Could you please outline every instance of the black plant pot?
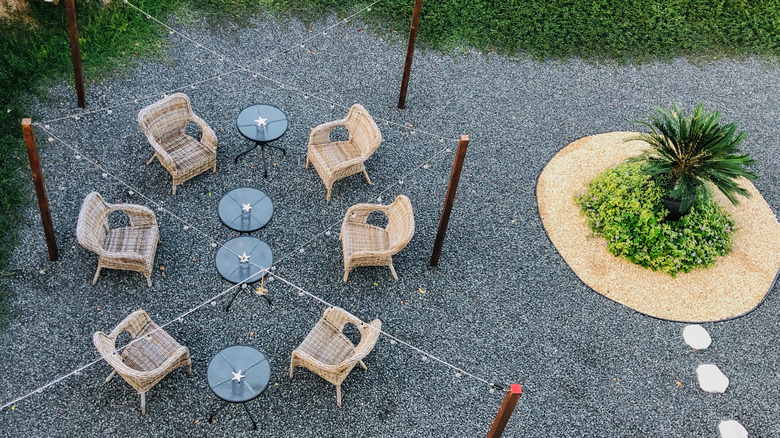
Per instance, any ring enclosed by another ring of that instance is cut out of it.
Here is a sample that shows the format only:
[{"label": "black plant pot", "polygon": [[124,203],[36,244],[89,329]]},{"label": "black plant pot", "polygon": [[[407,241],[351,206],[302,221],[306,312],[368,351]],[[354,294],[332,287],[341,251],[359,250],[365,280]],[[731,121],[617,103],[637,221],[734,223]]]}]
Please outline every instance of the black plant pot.
[{"label": "black plant pot", "polygon": [[662,197],[662,201],[664,206],[669,212],[664,220],[671,221],[677,221],[687,214],[688,214],[696,198],[696,194],[694,192],[693,200],[690,207],[684,211],[681,210],[682,199],[675,199],[665,196]]}]

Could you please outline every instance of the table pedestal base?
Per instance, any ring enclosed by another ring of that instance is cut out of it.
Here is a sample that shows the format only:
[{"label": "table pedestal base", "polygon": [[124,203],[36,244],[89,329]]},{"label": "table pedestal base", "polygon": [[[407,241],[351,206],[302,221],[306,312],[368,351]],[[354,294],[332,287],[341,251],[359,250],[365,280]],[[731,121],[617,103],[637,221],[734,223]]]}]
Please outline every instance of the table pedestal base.
[{"label": "table pedestal base", "polygon": [[[246,403],[241,403],[250,419],[252,423],[253,430],[257,430],[257,425],[251,413],[246,405]],[[228,405],[232,403],[226,402],[221,406],[210,416],[209,421],[211,423],[214,421],[214,417],[223,409]]]},{"label": "table pedestal base", "polygon": [[261,155],[263,163],[264,171],[264,177],[267,178],[267,165],[265,156],[266,152],[266,146],[280,150],[283,152],[283,155],[286,155],[286,149],[278,146],[272,145],[267,142],[262,142],[256,141],[254,146],[235,157],[234,162],[237,162],[240,157],[252,151],[258,147],[262,148],[261,149]]},{"label": "table pedestal base", "polygon": [[[241,292],[241,288],[239,287],[237,291],[233,295],[226,307],[225,310],[227,312],[229,311],[231,306],[239,293]],[[260,295],[268,302],[269,306],[273,305],[271,300],[270,299],[267,295]]]}]

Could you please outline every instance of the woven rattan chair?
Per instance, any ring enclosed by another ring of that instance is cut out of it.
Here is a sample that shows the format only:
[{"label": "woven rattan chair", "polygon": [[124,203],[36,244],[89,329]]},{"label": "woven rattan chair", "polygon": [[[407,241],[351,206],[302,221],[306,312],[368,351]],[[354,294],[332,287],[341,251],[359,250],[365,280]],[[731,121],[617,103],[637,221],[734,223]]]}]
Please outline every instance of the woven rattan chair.
[{"label": "woven rattan chair", "polygon": [[[129,270],[140,272],[146,277],[148,286],[151,287],[151,274],[157,246],[159,242],[159,232],[155,216],[152,210],[144,206],[129,204],[109,204],[96,192],[90,192],[83,202],[78,219],[76,232],[78,241],[81,245],[99,256],[98,264],[92,284],[96,283],[102,268]],[[123,211],[129,218],[130,226],[120,228],[110,229],[108,223],[108,216],[115,211]]]},{"label": "woven rattan chair", "polygon": [[[184,93],[175,93],[141,110],[138,115],[138,123],[154,150],[154,154],[146,164],[149,165],[156,157],[172,176],[173,180],[173,194],[176,195],[176,186],[209,169],[214,173],[216,169],[216,159],[217,139],[213,130],[200,118],[192,111],[189,98]],[[186,134],[184,129],[190,121],[198,124],[202,132],[200,141]]]},{"label": "woven rattan chair", "polygon": [[[309,333],[300,346],[293,351],[290,366],[290,376],[292,380],[295,367],[304,367],[336,386],[337,406],[341,407],[341,385],[355,365],[359,364],[365,371],[367,366],[362,361],[374,348],[381,330],[381,321],[377,318],[369,324],[362,321],[337,306],[326,309],[323,316]],[[342,332],[347,322],[355,325],[360,332],[361,338],[356,347]]]},{"label": "woven rattan chair", "polygon": [[[351,175],[362,172],[369,185],[371,181],[367,173],[364,163],[378,148],[382,140],[381,132],[365,108],[359,104],[355,104],[351,108],[346,118],[317,126],[311,131],[305,167],[308,168],[310,163],[314,165],[327,190],[326,200],[330,202],[332,187],[334,182]],[[330,133],[336,126],[344,126],[349,132],[348,141],[330,142]]]},{"label": "woven rattan chair", "polygon": [[[415,227],[413,209],[410,201],[405,195],[400,195],[389,205],[365,204],[357,204],[349,208],[342,223],[340,238],[342,242],[344,261],[344,274],[343,281],[347,281],[349,273],[353,268],[360,266],[389,266],[394,280],[399,279],[392,263],[392,256],[402,250],[409,242],[413,236]],[[383,228],[368,224],[367,220],[370,214],[375,211],[384,212],[387,217],[387,226]]]},{"label": "woven rattan chair", "polygon": [[[188,348],[181,345],[155,323],[150,318],[144,310],[137,310],[123,320],[111,333],[107,335],[100,331],[93,334],[93,342],[98,351],[113,369],[105,381],[109,382],[117,373],[141,395],[141,414],[146,415],[145,396],[146,392],[177,367],[187,366],[187,371],[191,376],[191,361]],[[120,354],[116,350],[116,339],[124,331],[128,332],[133,340]]]}]

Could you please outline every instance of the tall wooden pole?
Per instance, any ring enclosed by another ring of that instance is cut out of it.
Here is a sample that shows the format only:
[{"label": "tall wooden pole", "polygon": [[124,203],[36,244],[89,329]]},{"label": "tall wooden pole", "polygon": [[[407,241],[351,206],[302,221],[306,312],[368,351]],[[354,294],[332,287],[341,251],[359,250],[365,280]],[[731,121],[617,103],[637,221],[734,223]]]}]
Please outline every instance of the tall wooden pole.
[{"label": "tall wooden pole", "polygon": [[422,5],[422,0],[415,0],[415,3],[406,57],[401,87],[398,103],[398,109],[405,109],[405,104],[408,85],[410,77],[412,63],[419,24]]},{"label": "tall wooden pole", "polygon": [[45,186],[44,180],[39,158],[36,144],[34,131],[31,123],[31,119],[27,118],[22,120],[22,127],[36,193],[46,242],[48,248],[49,258],[52,261],[58,261],[58,251]]},{"label": "tall wooden pole", "polygon": [[519,384],[512,384],[510,387],[510,391],[506,393],[506,395],[489,431],[486,438],[500,438],[515,407],[522,392],[521,385]]},{"label": "tall wooden pole", "polygon": [[438,264],[453,204],[457,189],[464,160],[469,142],[469,136],[464,134],[460,136],[455,160],[453,166],[443,208],[441,215],[433,251],[430,261],[430,266],[437,266]]},{"label": "tall wooden pole", "polygon": [[74,0],[65,0],[66,13],[70,43],[71,56],[74,72],[75,85],[77,96],[77,103],[79,108],[85,108],[85,99],[84,80],[82,68],[77,26]]}]

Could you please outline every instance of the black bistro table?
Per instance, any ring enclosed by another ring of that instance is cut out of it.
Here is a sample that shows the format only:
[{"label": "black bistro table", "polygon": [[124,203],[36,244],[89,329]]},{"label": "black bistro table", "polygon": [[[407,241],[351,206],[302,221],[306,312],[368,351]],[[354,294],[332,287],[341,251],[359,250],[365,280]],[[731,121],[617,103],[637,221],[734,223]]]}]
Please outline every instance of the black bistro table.
[{"label": "black bistro table", "polygon": [[234,161],[237,162],[238,158],[253,150],[259,146],[261,149],[261,154],[264,170],[264,175],[267,179],[267,164],[265,158],[265,147],[268,146],[281,150],[286,156],[286,149],[269,144],[279,139],[288,131],[288,120],[284,113],[278,108],[274,106],[265,104],[256,104],[243,109],[239,114],[237,118],[237,126],[240,133],[246,138],[255,142],[254,146],[236,157]]},{"label": "black bistro table", "polygon": [[209,422],[213,421],[215,416],[227,405],[233,403],[241,403],[252,421],[253,429],[257,431],[257,425],[246,404],[248,402],[258,397],[267,387],[270,380],[271,369],[267,358],[264,353],[252,347],[240,345],[235,345],[219,351],[210,362],[207,371],[207,382],[213,393],[225,403],[210,416]]},{"label": "black bistro table", "polygon": [[233,230],[244,233],[257,231],[267,225],[273,215],[274,209],[273,203],[269,196],[263,191],[249,187],[241,187],[232,190],[225,194],[220,201],[218,209],[219,216],[224,225]]},{"label": "black bistro table", "polygon": [[[260,239],[250,236],[242,236],[227,241],[218,251],[216,257],[216,266],[219,273],[224,279],[234,284],[241,283],[252,284],[262,279],[266,272],[261,272],[273,265],[273,254],[270,247]],[[239,287],[224,310],[229,311],[230,307],[241,289]],[[267,296],[263,295],[270,305],[271,301]]]}]

